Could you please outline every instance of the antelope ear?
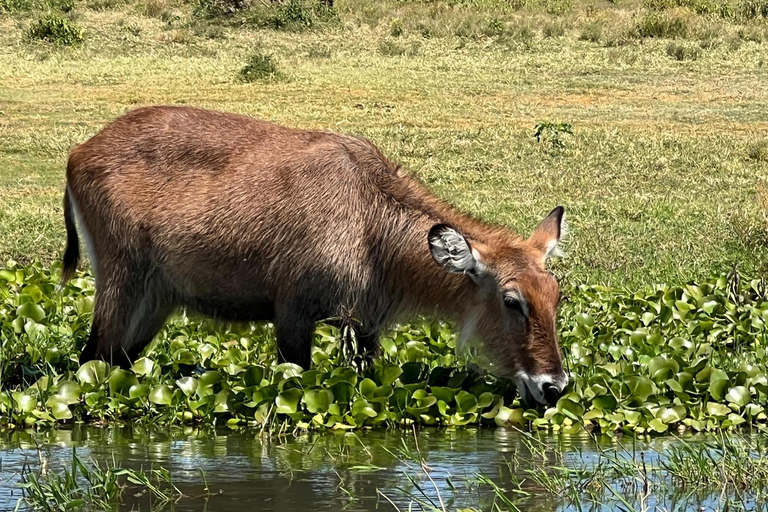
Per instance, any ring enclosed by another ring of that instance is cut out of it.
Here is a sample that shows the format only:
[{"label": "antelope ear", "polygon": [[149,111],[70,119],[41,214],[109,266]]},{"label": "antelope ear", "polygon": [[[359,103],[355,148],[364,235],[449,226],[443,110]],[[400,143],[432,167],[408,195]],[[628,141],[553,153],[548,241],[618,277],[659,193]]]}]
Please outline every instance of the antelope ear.
[{"label": "antelope ear", "polygon": [[480,255],[477,250],[473,249],[464,236],[451,226],[444,224],[436,224],[430,230],[428,236],[429,245],[431,254],[436,263],[446,270],[453,273],[466,274],[475,279],[479,278],[483,271],[484,266]]},{"label": "antelope ear", "polygon": [[552,256],[563,256],[564,254],[559,246],[560,241],[567,231],[567,225],[565,221],[565,214],[563,206],[558,206],[550,212],[546,218],[539,224],[529,239],[529,243],[542,253],[543,262],[545,262]]}]

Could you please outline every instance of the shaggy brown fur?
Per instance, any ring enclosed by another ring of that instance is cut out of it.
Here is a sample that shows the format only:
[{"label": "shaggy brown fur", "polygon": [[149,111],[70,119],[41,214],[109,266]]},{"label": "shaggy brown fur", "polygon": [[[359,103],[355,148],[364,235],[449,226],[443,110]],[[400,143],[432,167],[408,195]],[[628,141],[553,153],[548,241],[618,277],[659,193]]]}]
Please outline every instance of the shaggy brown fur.
[{"label": "shaggy brown fur", "polygon": [[[431,313],[450,317],[466,326],[496,354],[500,367],[510,373],[562,375],[562,366],[554,327],[559,286],[543,265],[560,236],[562,208],[555,209],[529,240],[463,215],[433,196],[417,181],[403,174],[367,139],[327,132],[291,129],[243,116],[183,107],[149,107],[131,111],[70,152],[64,208],[68,239],[63,282],[75,271],[78,255],[76,218],[92,257],[96,279],[96,301],[91,337],[82,354],[82,362],[98,357],[124,365],[138,356],[177,306],[184,306],[221,319],[275,321],[281,359],[309,367],[314,322],[345,312],[360,321],[359,339],[365,352],[376,353],[378,330],[404,315]],[[438,258],[460,255],[475,263],[456,269]]]}]

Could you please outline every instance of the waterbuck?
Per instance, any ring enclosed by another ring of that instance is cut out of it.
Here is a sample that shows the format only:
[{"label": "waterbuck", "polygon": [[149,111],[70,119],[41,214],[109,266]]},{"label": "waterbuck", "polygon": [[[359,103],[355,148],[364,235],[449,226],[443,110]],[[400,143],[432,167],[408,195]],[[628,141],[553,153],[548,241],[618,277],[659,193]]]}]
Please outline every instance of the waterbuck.
[{"label": "waterbuck", "polygon": [[329,132],[292,129],[244,116],[185,107],[154,106],[130,111],[69,153],[64,208],[67,237],[62,284],[72,275],[79,261],[78,226],[89,254],[97,286],[91,333],[80,362],[98,358],[124,366],[139,356],[179,305],[211,317],[235,321],[274,321],[280,360],[309,368],[315,322],[344,313],[357,321],[358,351],[372,356],[378,352],[378,332],[386,325],[415,314],[434,314],[458,322],[462,338],[482,341],[502,372],[515,379],[522,397],[528,401],[554,402],[567,384],[556,335],[556,312],[560,296],[557,280],[545,269],[546,261],[557,249],[563,226],[563,207],[554,208],[528,239],[464,215],[433,196],[415,179],[407,176],[366,139]]}]

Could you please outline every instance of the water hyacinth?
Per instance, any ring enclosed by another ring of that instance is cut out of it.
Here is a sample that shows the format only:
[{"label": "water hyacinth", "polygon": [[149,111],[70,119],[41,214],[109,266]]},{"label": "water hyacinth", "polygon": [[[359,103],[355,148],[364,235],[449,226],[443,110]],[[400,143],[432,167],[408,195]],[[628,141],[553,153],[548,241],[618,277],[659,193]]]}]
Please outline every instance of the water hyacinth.
[{"label": "water hyacinth", "polygon": [[572,383],[555,407],[530,409],[520,402],[512,383],[476,369],[472,353],[456,355],[456,334],[448,323],[427,320],[394,329],[382,336],[382,357],[362,370],[346,357],[345,336],[331,325],[318,324],[312,369],[305,371],[292,364],[275,364],[275,344],[271,324],[218,324],[180,314],[170,321],[148,352],[127,371],[97,360],[78,366],[79,349],[88,337],[93,300],[93,281],[84,274],[57,292],[58,267],[47,269],[38,264],[24,267],[11,263],[0,271],[0,327],[3,333],[0,360],[0,425],[18,427],[59,423],[126,420],[178,423],[252,424],[271,429],[348,429],[412,425],[511,425],[559,431],[590,429],[655,434],[683,428],[709,431],[745,425],[765,426],[768,401],[766,366],[768,306],[764,281],[722,277],[699,285],[661,286],[641,293],[595,286],[564,287],[568,298],[560,312],[560,337]]}]

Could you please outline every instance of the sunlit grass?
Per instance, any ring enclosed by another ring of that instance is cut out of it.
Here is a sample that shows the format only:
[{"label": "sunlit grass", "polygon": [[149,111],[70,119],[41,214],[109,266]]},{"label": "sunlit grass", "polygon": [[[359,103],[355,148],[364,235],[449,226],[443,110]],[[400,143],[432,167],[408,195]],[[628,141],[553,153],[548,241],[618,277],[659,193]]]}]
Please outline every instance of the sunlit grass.
[{"label": "sunlit grass", "polygon": [[[755,196],[756,179],[768,173],[766,160],[754,157],[768,118],[763,44],[737,38],[740,27],[759,31],[762,21],[743,21],[747,26],[685,12],[688,39],[719,40],[695,59],[679,61],[667,54],[668,41],[628,39],[618,47],[615,38],[629,32],[639,5],[588,11],[580,3],[559,18],[534,5],[518,11],[495,7],[448,9],[436,6],[438,19],[453,20],[439,30],[417,25],[431,7],[395,3],[342,2],[336,7],[341,21],[318,30],[276,31],[192,19],[189,5],[124,5],[96,12],[78,4],[73,13],[88,35],[85,43],[73,49],[26,41],[22,34],[32,19],[27,14],[0,17],[0,187],[0,259],[52,261],[60,256],[64,240],[60,204],[67,151],[116,116],[138,105],[162,103],[186,104],[250,114],[292,126],[329,129],[366,135],[439,194],[464,210],[527,235],[540,217],[558,203],[566,206],[574,236],[566,271],[573,282],[645,284],[707,278],[740,263],[748,274],[767,271],[768,240]],[[280,80],[247,84],[238,79],[251,54],[267,52],[285,76]],[[570,122],[575,134],[565,147],[556,149],[535,141],[534,126],[541,122]],[[580,40],[585,28],[602,22],[599,42]],[[551,37],[553,20],[563,23],[563,36]]]}]

